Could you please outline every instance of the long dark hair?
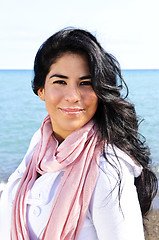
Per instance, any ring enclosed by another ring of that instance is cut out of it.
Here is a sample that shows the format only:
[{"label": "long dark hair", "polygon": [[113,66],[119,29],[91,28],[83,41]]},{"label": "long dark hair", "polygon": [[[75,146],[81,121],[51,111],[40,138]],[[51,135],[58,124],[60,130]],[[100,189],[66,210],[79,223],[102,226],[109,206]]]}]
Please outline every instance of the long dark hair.
[{"label": "long dark hair", "polygon": [[[95,92],[98,97],[98,107],[94,117],[98,125],[103,141],[115,145],[129,155],[139,164],[143,167],[141,175],[135,179],[135,186],[136,184],[142,215],[144,216],[148,213],[153,199],[157,191],[157,178],[150,168],[150,163],[151,163],[149,150],[144,141],[141,137],[138,131],[138,121],[135,110],[134,105],[126,100],[128,93],[128,89],[122,77],[120,67],[118,62],[112,55],[107,53],[101,46],[95,37],[87,31],[79,29],[70,28],[68,29],[64,29],[56,33],[44,42],[44,43],[40,48],[37,53],[34,64],[34,78],[32,84],[33,91],[36,95],[39,88],[44,87],[46,75],[48,74],[50,67],[60,56],[66,52],[69,52],[83,54],[87,57],[92,78],[92,85]],[[121,89],[125,86],[126,92],[126,96],[122,96]],[[106,159],[105,151],[103,147],[103,153]]]}]

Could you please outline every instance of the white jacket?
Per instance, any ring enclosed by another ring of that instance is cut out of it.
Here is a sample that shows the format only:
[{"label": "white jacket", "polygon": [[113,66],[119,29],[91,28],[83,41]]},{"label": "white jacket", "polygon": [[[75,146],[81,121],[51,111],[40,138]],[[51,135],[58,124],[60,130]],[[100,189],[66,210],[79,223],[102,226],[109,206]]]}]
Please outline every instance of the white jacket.
[{"label": "white jacket", "polygon": [[[142,218],[135,185],[134,184],[134,177],[140,176],[142,169],[138,166],[137,166],[131,158],[119,149],[115,147],[116,152],[120,162],[118,162],[110,145],[106,150],[109,162],[116,165],[120,171],[122,179],[121,185],[122,189],[120,202],[120,206],[119,208],[118,191],[118,187],[115,187],[118,179],[117,171],[101,156],[100,162],[99,175],[93,194],[84,224],[78,240],[144,240],[144,233],[143,229]],[[32,188],[30,194],[28,201],[27,215],[27,219],[30,235],[30,240],[40,240],[45,227],[50,213],[53,200],[61,178],[64,173],[64,170],[56,173],[47,173],[37,179]],[[7,185],[1,196],[0,209],[0,240],[10,240],[11,211],[17,188],[20,180],[24,172],[34,150],[36,145],[40,139],[40,131],[38,130],[34,135],[32,139],[28,150],[23,160],[15,172],[10,177]]]}]

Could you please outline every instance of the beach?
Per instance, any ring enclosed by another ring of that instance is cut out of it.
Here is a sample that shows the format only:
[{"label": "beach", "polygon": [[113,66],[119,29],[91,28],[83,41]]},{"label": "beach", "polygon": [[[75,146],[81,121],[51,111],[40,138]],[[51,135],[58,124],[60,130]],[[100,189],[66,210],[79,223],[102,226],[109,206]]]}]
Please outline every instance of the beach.
[{"label": "beach", "polygon": [[146,240],[159,240],[159,210],[152,210],[148,215],[146,220],[145,218],[145,223],[147,230],[145,232],[145,236]]},{"label": "beach", "polygon": [[158,192],[154,200],[153,201],[152,208],[148,215],[146,217],[144,221],[144,224],[146,228],[145,229],[145,236],[146,240],[159,240],[159,192]]}]

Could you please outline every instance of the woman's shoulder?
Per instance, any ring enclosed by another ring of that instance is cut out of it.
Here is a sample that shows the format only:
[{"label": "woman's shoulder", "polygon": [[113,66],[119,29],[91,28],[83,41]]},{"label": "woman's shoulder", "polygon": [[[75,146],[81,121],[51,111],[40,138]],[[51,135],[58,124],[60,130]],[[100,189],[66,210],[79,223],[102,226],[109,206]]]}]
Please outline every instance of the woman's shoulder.
[{"label": "woman's shoulder", "polygon": [[134,177],[138,177],[141,174],[142,170],[142,166],[133,159],[133,157],[131,157],[125,152],[120,149],[116,146],[115,145],[107,144],[105,147],[105,157],[103,153],[100,158],[100,169],[102,170],[108,174],[108,173],[112,175],[114,173],[116,176],[117,172],[121,174],[121,175],[125,173],[126,172]]},{"label": "woman's shoulder", "polygon": [[92,220],[97,232],[99,239],[105,239],[105,236],[108,236],[108,239],[135,239],[135,233],[133,232],[130,237],[130,232],[133,225],[133,229],[137,229],[138,234],[137,239],[143,239],[142,219],[141,214],[136,188],[134,184],[134,177],[141,175],[142,167],[135,162],[136,161],[123,151],[113,145],[108,144],[105,148],[105,157],[102,153],[100,160],[99,169],[99,173],[95,188],[90,202],[89,208],[89,212]]},{"label": "woman's shoulder", "polygon": [[118,196],[120,191],[122,192],[121,196],[123,197],[127,195],[129,191],[133,191],[132,192],[136,191],[136,188],[134,184],[134,178],[139,176],[140,175],[142,171],[142,167],[137,164],[136,163],[130,156],[123,151],[116,147],[109,144],[105,146],[105,156],[103,153],[100,158],[99,168],[99,172],[98,177],[94,191],[91,202],[92,206],[100,206],[105,202],[110,204],[114,204],[118,202]]}]

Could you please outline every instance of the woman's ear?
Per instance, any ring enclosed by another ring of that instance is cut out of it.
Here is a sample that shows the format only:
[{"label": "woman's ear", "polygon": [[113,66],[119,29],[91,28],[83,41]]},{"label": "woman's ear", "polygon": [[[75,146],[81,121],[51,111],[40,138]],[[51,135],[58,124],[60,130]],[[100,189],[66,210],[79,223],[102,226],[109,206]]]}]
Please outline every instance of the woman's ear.
[{"label": "woman's ear", "polygon": [[44,88],[39,88],[37,92],[39,97],[42,101],[45,101],[45,95]]}]

